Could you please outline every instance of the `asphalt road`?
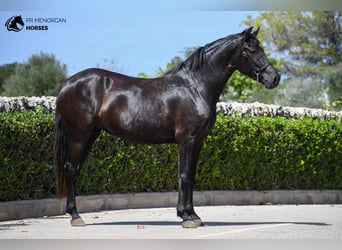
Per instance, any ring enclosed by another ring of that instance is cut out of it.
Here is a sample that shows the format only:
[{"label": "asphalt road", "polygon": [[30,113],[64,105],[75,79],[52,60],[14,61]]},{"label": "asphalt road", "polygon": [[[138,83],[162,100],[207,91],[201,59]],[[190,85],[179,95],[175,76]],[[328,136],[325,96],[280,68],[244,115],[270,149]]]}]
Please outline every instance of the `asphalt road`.
[{"label": "asphalt road", "polygon": [[80,214],[88,226],[78,228],[70,226],[70,217],[66,215],[50,217],[9,221],[0,222],[0,239],[62,239],[66,238],[81,239],[217,239],[338,239],[342,239],[342,205],[267,205],[263,206],[205,206],[196,208],[197,213],[201,216],[205,226],[194,229],[182,229],[181,220],[177,218],[175,208],[134,209],[106,211]]}]

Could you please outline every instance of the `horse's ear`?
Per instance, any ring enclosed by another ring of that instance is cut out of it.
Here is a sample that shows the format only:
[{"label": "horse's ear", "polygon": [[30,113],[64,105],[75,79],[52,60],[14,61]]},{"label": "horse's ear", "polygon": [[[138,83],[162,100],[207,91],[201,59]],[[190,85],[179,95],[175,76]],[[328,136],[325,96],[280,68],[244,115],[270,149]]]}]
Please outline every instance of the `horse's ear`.
[{"label": "horse's ear", "polygon": [[251,36],[251,32],[253,28],[253,26],[252,26],[249,28],[245,29],[242,33],[243,36],[244,34],[244,41],[248,41],[249,40]]},{"label": "horse's ear", "polygon": [[258,29],[252,33],[252,35],[255,39],[258,34],[260,30],[260,27],[258,27]]}]

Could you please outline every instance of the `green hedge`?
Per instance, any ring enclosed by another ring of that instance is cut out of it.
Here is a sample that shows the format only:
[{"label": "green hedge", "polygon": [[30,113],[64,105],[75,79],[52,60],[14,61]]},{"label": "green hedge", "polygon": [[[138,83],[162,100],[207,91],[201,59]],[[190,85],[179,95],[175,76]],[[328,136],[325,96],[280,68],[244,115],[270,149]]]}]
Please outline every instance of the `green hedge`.
[{"label": "green hedge", "polygon": [[[287,189],[342,189],[342,123],[337,120],[322,120],[309,118],[297,119],[288,119],[281,117],[240,117],[219,115],[213,132],[206,139],[197,170],[196,190],[252,190]],[[14,113],[0,113],[0,201],[54,197],[55,193],[53,139],[54,141],[54,115],[41,112],[33,113],[26,112]],[[177,145],[132,145],[102,132],[82,170],[78,183],[78,194],[111,193],[152,191],[168,191],[177,190]]]},{"label": "green hedge", "polygon": [[25,112],[12,113],[0,112],[0,201],[23,199],[40,198],[50,197],[54,195],[55,191],[54,174],[54,156],[53,152],[54,130],[54,115],[41,112],[33,113]]}]

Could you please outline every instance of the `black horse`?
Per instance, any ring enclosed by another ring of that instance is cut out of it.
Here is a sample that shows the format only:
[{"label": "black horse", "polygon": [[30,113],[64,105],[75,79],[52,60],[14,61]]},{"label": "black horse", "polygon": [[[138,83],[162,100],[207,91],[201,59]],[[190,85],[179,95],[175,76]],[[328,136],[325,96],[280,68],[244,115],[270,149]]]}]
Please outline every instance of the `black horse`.
[{"label": "black horse", "polygon": [[[21,16],[13,16],[7,20],[5,24],[5,27],[6,25],[8,31],[12,31],[17,32],[21,31],[23,29],[24,23]],[[18,24],[22,25],[21,26],[19,29]]]},{"label": "black horse", "polygon": [[267,59],[256,37],[259,30],[252,32],[253,26],[238,34],[231,35],[208,44],[198,49],[187,59],[176,67],[160,77],[151,79],[140,79],[100,69],[88,69],[80,72],[69,78],[61,88],[57,96],[56,105],[56,140],[55,144],[57,163],[57,187],[60,198],[67,196],[66,211],[72,216],[71,225],[76,226],[85,226],[77,211],[75,197],[76,192],[75,187],[81,168],[92,145],[102,129],[113,135],[134,143],[150,144],[173,143],[178,143],[178,161],[179,195],[177,209],[177,215],[183,219],[182,227],[197,227],[203,224],[200,218],[195,212],[193,205],[193,187],[195,180],[196,166],[204,139],[211,130],[215,122],[216,116],[216,104],[223,89],[232,73],[237,70],[264,84],[269,89],[276,87],[280,81],[280,76]]}]

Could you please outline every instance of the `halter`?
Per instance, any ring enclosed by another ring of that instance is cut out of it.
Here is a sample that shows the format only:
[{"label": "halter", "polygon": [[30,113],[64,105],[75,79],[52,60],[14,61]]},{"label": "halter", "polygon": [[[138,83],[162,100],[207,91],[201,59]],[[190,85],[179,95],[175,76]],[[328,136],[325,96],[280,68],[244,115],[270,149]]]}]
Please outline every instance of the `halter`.
[{"label": "halter", "polygon": [[271,65],[271,63],[269,62],[267,63],[263,66],[260,68],[258,68],[256,67],[253,72],[256,76],[257,78],[257,82],[259,82],[259,76],[267,67]]},{"label": "halter", "polygon": [[[263,73],[263,72],[267,67],[271,65],[271,63],[269,62],[267,63],[261,67],[260,68],[256,67],[255,68],[253,71],[253,72],[256,76],[257,80],[258,83],[259,81],[259,75]],[[243,48],[242,52],[242,56],[247,59],[248,59],[248,55],[246,51]]]}]

